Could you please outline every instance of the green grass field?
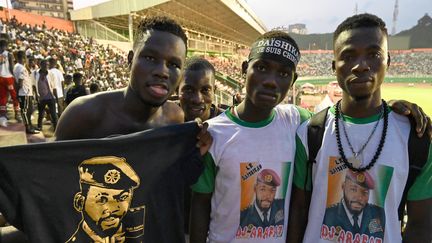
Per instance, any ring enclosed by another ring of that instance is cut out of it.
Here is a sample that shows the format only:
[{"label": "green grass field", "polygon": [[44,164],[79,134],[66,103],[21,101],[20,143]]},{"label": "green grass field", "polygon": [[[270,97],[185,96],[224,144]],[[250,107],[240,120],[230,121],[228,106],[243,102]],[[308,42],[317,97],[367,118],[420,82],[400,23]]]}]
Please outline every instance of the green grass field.
[{"label": "green grass field", "polygon": [[417,104],[421,106],[429,116],[432,116],[432,85],[420,85],[422,86],[417,85],[413,87],[409,87],[406,85],[400,84],[402,85],[397,85],[385,84],[382,88],[382,96],[385,100],[396,99],[403,99]]}]

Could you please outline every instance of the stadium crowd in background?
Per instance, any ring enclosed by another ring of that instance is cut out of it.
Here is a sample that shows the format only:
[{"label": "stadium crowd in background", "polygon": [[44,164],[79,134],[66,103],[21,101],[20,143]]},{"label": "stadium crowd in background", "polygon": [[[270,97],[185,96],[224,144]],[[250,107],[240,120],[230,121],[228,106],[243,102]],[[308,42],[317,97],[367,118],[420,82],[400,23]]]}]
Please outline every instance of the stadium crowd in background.
[{"label": "stadium crowd in background", "polygon": [[76,33],[70,33],[65,31],[52,28],[48,29],[43,25],[39,25],[31,26],[27,24],[23,24],[13,18],[9,21],[2,20],[4,28],[10,40],[9,51],[13,53],[19,50],[24,50],[28,58],[33,58],[37,62],[42,59],[50,59],[57,60],[58,69],[64,74],[72,74],[75,72],[82,72],[84,78],[83,82],[87,87],[93,82],[98,83],[102,90],[111,90],[120,88],[126,86],[128,76],[126,54],[123,52],[108,46],[98,44],[91,38],[86,38]]},{"label": "stadium crowd in background", "polygon": [[[419,50],[417,51],[408,51],[406,52],[390,51],[390,56],[392,60],[392,65],[388,72],[388,76],[424,76],[432,74],[432,69],[430,68],[432,64],[432,51],[423,51]],[[318,53],[306,53],[302,55],[302,61],[299,65],[299,75],[302,77],[328,77],[334,75],[328,61],[332,59],[333,53],[331,52],[320,52]]]}]

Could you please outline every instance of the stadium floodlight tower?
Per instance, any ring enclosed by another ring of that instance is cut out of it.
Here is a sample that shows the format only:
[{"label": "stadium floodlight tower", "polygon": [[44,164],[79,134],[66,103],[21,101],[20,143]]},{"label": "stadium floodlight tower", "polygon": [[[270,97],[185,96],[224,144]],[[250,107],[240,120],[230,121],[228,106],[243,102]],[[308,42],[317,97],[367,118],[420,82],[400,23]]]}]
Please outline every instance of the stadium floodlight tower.
[{"label": "stadium floodlight tower", "polygon": [[396,25],[399,11],[398,8],[398,0],[395,0],[395,2],[393,14],[393,18],[392,22],[393,26],[392,25],[392,30],[391,34],[394,35],[396,34]]}]

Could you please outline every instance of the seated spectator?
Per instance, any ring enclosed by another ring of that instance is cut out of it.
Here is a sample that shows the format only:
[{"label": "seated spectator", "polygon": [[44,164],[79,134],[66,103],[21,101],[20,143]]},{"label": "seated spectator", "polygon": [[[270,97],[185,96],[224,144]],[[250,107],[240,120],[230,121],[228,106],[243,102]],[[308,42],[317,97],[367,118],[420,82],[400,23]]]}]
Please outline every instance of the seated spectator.
[{"label": "seated spectator", "polygon": [[81,96],[83,96],[87,95],[86,90],[84,85],[82,85],[82,74],[78,72],[77,72],[73,74],[73,78],[74,86],[70,89],[66,95],[66,104],[68,105],[75,99]]},{"label": "seated spectator", "polygon": [[90,94],[94,94],[95,93],[100,92],[100,88],[98,84],[94,82],[90,84]]}]

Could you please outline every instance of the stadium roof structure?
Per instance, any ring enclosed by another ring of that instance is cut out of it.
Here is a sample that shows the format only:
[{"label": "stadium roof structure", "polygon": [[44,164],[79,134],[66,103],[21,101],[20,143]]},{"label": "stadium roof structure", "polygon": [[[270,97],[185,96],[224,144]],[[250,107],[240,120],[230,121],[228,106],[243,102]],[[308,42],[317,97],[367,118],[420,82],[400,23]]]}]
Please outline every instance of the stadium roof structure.
[{"label": "stadium roof structure", "polygon": [[138,19],[147,16],[162,14],[177,19],[186,30],[204,34],[210,37],[217,38],[246,46],[248,46],[261,34],[267,31],[267,29],[260,19],[256,16],[244,0],[137,0],[112,0],[97,5],[77,10],[71,11],[71,18],[73,21],[88,20],[94,20],[112,29],[123,30],[127,30],[129,25],[129,15],[133,16],[133,24],[135,28],[138,23]]}]

